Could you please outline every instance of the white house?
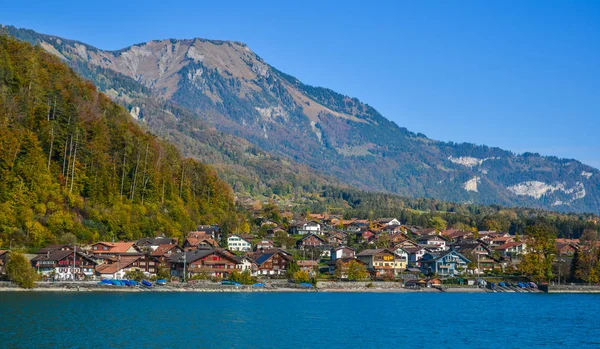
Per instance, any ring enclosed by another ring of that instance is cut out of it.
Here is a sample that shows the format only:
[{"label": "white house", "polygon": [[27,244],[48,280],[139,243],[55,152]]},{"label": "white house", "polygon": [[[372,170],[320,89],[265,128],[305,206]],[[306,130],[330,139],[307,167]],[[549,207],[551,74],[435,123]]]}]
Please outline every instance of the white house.
[{"label": "white house", "polygon": [[355,257],[356,253],[355,249],[344,246],[340,246],[336,248],[335,248],[330,251],[330,256],[331,260],[334,260],[346,258],[351,258]]},{"label": "white house", "polygon": [[400,221],[395,218],[383,218],[378,220],[378,223],[388,226],[395,225],[401,225]]},{"label": "white house", "polygon": [[423,247],[425,247],[432,251],[444,251],[448,249],[446,245],[446,240],[440,236],[438,235],[427,235],[418,238],[417,241],[420,245],[426,245]]},{"label": "white house", "polygon": [[250,251],[252,250],[252,246],[250,242],[244,238],[239,235],[235,234],[228,237],[228,249],[232,251],[241,251],[245,252]]},{"label": "white house", "polygon": [[322,228],[321,224],[315,221],[307,221],[309,222],[302,223],[292,227],[292,234],[298,234],[303,235],[310,234],[321,235],[322,233]]}]

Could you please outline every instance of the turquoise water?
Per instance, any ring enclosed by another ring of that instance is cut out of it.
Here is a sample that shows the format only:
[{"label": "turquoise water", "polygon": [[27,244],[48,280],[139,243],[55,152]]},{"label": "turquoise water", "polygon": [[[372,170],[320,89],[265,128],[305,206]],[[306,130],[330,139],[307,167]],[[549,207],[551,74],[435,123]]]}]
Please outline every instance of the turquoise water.
[{"label": "turquoise water", "polygon": [[495,294],[369,293],[42,293],[0,292],[0,348],[386,348],[600,348],[600,295]]}]

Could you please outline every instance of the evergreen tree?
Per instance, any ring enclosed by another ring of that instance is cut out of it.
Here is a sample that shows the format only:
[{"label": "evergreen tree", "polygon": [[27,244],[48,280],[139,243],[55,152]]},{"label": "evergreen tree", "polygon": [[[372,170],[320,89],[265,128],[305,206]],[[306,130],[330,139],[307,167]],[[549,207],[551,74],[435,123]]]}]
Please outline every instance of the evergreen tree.
[{"label": "evergreen tree", "polygon": [[569,281],[570,282],[578,282],[579,280],[578,274],[581,267],[580,258],[578,249],[576,249],[573,255],[570,266]]}]

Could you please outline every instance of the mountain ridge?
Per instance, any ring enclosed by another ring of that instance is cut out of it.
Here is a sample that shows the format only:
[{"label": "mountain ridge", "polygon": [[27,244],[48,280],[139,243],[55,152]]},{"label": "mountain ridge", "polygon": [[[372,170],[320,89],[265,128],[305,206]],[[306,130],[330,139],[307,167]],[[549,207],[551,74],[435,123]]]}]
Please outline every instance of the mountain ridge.
[{"label": "mountain ridge", "polygon": [[245,139],[268,152],[287,157],[350,185],[366,190],[388,192],[415,197],[420,196],[452,201],[537,207],[565,211],[585,211],[600,212],[600,171],[576,160],[542,156],[532,153],[517,154],[496,147],[432,140],[422,134],[412,132],[387,119],[371,106],[329,89],[304,84],[299,80],[272,67],[242,43],[221,40],[219,46],[207,39],[163,40],[137,44],[117,51],[105,51],[95,48],[95,52],[84,51],[74,43],[66,44],[53,37],[3,26],[3,30],[22,39],[33,41],[51,52],[56,51],[73,65],[83,64],[117,72],[133,79],[149,90],[150,97],[160,97],[187,109],[220,131]]}]

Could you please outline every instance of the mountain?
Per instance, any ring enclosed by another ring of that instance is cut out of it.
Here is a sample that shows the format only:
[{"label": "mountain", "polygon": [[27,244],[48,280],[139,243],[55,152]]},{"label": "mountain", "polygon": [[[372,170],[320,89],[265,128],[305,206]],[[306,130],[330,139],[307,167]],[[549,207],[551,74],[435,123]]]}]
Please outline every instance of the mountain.
[{"label": "mountain", "polygon": [[[148,113],[148,103],[142,103],[139,98],[159,99],[188,112],[190,123],[195,118],[223,133],[236,136],[236,142],[241,138],[270,154],[293,160],[292,169],[301,163],[311,168],[312,175],[326,182],[328,176],[337,178],[340,182],[365,190],[393,193],[414,197],[426,197],[449,201],[536,207],[563,211],[600,212],[600,171],[575,160],[541,156],[533,153],[517,154],[497,148],[464,143],[440,142],[409,131],[386,119],[371,106],[328,89],[310,86],[272,67],[242,43],[201,39],[152,41],[135,45],[116,51],[105,51],[83,43],[12,27],[4,26],[3,31],[20,39],[35,43],[69,63],[72,67],[129,108],[132,114],[143,121]],[[160,120],[163,133],[186,124],[167,124]],[[179,128],[190,140],[196,137],[188,130]],[[193,153],[200,160],[205,155]]]},{"label": "mountain", "polygon": [[224,224],[236,216],[233,191],[210,166],[183,157],[174,146],[146,132],[130,118],[128,111],[97,90],[93,84],[81,78],[62,61],[38,47],[0,35],[0,245],[22,245],[34,248],[60,242],[65,243],[120,239],[132,240],[160,233],[177,237],[201,224]]}]

